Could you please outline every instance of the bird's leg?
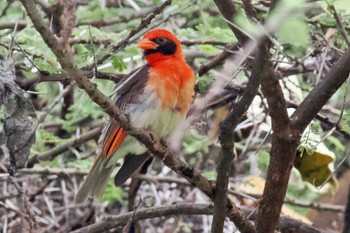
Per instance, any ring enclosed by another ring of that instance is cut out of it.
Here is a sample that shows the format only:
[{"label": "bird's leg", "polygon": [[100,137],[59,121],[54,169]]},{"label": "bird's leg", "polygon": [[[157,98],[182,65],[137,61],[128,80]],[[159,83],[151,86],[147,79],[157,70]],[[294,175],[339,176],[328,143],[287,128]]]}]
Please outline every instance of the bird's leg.
[{"label": "bird's leg", "polygon": [[161,161],[164,162],[164,160],[168,157],[170,153],[169,152],[168,146],[166,140],[162,139],[160,139],[160,144],[162,145],[163,151],[162,151],[164,155],[164,156]]},{"label": "bird's leg", "polygon": [[160,153],[164,155],[162,159],[162,162],[166,159],[169,154],[168,146],[165,140],[163,139],[159,139],[159,141],[157,144],[156,136],[153,132],[149,132],[149,134],[152,140],[152,144],[157,146],[155,147],[158,147],[158,151],[160,151],[162,152]]}]

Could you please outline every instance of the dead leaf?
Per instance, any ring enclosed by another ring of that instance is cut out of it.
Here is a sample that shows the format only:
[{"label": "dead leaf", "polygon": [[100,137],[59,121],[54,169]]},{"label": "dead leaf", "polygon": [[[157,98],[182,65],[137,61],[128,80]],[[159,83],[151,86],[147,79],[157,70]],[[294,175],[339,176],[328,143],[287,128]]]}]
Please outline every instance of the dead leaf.
[{"label": "dead leaf", "polygon": [[319,146],[315,151],[310,154],[307,153],[307,150],[303,150],[303,152],[299,158],[297,158],[297,161],[294,165],[302,175],[302,179],[312,184],[317,187],[322,185],[327,180],[334,170],[332,164],[330,164],[334,162],[334,155],[327,149],[322,150]]}]

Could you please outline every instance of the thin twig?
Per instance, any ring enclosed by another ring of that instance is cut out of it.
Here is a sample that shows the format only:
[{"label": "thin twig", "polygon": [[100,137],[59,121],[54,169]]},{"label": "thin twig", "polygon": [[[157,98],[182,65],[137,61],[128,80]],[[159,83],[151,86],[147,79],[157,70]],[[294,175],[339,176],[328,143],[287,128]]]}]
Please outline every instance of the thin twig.
[{"label": "thin twig", "polygon": [[345,29],[344,25],[338,13],[333,4],[330,4],[329,7],[330,11],[333,15],[336,20],[337,24],[344,39],[348,47],[350,46],[350,41],[348,35],[348,34]]},{"label": "thin twig", "polygon": [[103,128],[104,127],[100,126],[81,135],[68,140],[68,142],[53,148],[43,153],[35,155],[30,158],[28,162],[27,167],[31,168],[32,167],[36,164],[42,161],[50,161],[52,160],[60,154],[67,150],[71,147],[76,147],[87,141],[92,139],[98,136]]},{"label": "thin twig", "polygon": [[[165,8],[167,6],[171,4],[172,0],[166,0],[164,3],[154,9],[152,13],[146,18],[141,20],[140,24],[129,32],[128,36],[117,44],[112,46],[112,50],[115,54],[116,53],[127,46],[132,37],[142,30],[146,28],[156,16],[162,12]],[[97,65],[101,64],[112,55],[108,53],[101,58],[97,61]],[[94,64],[91,65],[87,67],[86,68],[86,69],[91,70],[94,66]]]}]

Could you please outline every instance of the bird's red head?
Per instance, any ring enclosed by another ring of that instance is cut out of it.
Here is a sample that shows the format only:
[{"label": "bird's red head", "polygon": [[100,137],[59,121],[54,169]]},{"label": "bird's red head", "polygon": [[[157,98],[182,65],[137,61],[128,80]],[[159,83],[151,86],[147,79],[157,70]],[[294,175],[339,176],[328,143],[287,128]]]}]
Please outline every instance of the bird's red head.
[{"label": "bird's red head", "polygon": [[172,59],[179,59],[184,60],[180,42],[173,34],[168,31],[164,29],[157,29],[149,31],[139,43],[138,46],[144,50],[144,54],[149,65],[153,65],[160,61]]}]

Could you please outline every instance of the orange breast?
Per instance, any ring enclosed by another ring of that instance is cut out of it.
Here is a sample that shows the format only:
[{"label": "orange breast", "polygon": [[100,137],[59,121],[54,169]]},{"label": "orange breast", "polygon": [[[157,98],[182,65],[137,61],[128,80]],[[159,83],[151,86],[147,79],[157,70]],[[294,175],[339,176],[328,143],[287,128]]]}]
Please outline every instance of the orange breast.
[{"label": "orange breast", "polygon": [[150,77],[148,83],[151,88],[155,91],[158,97],[162,102],[162,107],[167,108],[169,107],[175,110],[179,110],[182,114],[186,114],[192,101],[194,93],[194,87],[195,81],[194,74],[191,68],[182,60],[167,60],[163,62],[158,62],[157,65],[151,67],[150,73]]}]

